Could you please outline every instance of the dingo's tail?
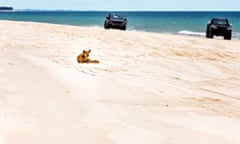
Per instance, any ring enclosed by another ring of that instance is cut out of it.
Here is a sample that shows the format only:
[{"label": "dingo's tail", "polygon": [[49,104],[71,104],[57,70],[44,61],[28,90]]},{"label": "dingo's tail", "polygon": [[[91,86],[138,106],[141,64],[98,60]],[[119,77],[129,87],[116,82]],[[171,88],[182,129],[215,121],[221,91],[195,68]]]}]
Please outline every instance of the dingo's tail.
[{"label": "dingo's tail", "polygon": [[100,63],[99,60],[91,60],[90,63]]}]

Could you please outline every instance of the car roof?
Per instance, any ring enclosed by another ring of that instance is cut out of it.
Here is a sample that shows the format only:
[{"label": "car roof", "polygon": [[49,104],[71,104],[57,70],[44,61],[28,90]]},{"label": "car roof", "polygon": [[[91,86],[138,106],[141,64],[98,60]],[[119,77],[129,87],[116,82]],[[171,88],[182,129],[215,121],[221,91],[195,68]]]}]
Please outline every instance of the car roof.
[{"label": "car roof", "polygon": [[222,20],[220,21],[224,20],[227,20],[228,22],[228,19],[224,18],[212,18],[212,20]]}]

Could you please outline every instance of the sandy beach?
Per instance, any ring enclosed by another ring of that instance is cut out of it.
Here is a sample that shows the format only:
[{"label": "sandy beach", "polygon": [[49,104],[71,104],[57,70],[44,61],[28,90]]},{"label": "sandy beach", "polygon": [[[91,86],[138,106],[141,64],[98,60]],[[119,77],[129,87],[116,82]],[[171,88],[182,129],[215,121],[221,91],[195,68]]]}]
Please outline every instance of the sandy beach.
[{"label": "sandy beach", "polygon": [[[211,39],[200,37],[152,33],[135,31],[106,30],[96,27],[80,27],[28,22],[0,21],[0,139],[0,144],[135,144],[240,144],[240,118],[240,40],[227,41],[221,38]],[[100,64],[77,64],[76,57],[84,50],[91,49],[90,58],[99,60]]]}]

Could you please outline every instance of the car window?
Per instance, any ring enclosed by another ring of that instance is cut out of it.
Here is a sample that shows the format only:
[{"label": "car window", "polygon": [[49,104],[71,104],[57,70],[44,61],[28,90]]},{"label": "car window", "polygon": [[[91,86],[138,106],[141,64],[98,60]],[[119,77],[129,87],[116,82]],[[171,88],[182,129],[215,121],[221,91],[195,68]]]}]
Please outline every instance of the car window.
[{"label": "car window", "polygon": [[112,15],[111,18],[114,19],[122,19],[123,17],[119,15]]},{"label": "car window", "polygon": [[213,24],[220,25],[227,25],[228,24],[226,20],[214,20]]}]

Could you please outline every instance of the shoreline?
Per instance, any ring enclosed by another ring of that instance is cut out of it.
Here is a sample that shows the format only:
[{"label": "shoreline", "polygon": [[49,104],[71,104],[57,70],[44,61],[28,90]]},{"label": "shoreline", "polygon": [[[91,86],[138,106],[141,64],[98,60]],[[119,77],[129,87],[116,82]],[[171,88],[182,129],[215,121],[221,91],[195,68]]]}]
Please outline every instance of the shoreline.
[{"label": "shoreline", "polygon": [[[134,32],[154,34],[167,35],[184,36],[195,37],[199,38],[203,38],[207,39],[204,32],[196,32],[184,30],[174,33],[168,32],[170,33],[158,32],[143,30],[127,29],[126,31],[130,32]],[[27,23],[32,24],[30,23],[41,24],[46,24],[60,26],[67,26],[74,27],[85,28],[89,29],[92,28],[96,28],[104,30],[106,30],[102,27],[97,25],[89,26],[83,26],[77,25],[65,24],[51,23],[43,22],[29,21],[25,21],[9,20],[0,20],[1,21],[12,22]],[[212,39],[224,40],[222,36],[216,36]],[[240,38],[237,38],[233,37],[231,41],[239,41],[240,39]],[[115,31],[115,29],[109,29],[110,31],[113,30]],[[117,28],[116,30],[118,31]]]},{"label": "shoreline", "polygon": [[[240,128],[240,97],[239,93],[240,75],[240,67],[239,63],[240,57],[239,41],[235,40],[231,41],[185,36],[134,31],[107,30],[95,28],[28,22],[0,21],[1,32],[0,37],[0,138],[0,144],[17,144],[21,143],[28,144],[50,144],[54,143],[63,144],[69,143],[74,144],[84,143],[93,144],[103,143],[108,144],[131,143],[146,143],[150,144],[161,143],[200,144],[204,143],[219,144],[236,144],[240,143],[238,132]],[[99,60],[100,64],[77,64],[76,57],[84,50],[91,49],[90,58]]]},{"label": "shoreline", "polygon": [[[127,29],[131,31],[144,31],[146,32],[174,34],[198,36],[200,37],[205,36],[205,34],[207,23],[212,17],[216,17],[229,18],[229,22],[234,22],[233,25],[239,25],[239,21],[236,18],[240,13],[236,12],[232,12],[233,14],[225,12],[204,12],[196,12],[193,14],[188,14],[187,12],[172,12],[161,12],[152,12],[157,18],[152,19],[150,14],[142,12],[121,12],[129,18],[128,28]],[[8,18],[14,20],[20,20],[42,22],[48,23],[52,23],[64,25],[90,27],[98,27],[103,28],[104,19],[108,12],[95,12],[97,11],[89,12],[74,12],[70,11],[70,12],[63,11],[63,12],[36,11],[32,12],[30,11],[28,12],[22,12],[26,14],[16,13],[3,15],[3,19]],[[240,39],[240,33],[233,26],[234,32],[233,30],[232,38],[236,39],[236,40]],[[200,23],[198,24],[192,23],[191,19]],[[146,22],[142,19],[146,18]],[[187,14],[185,17],[184,14],[185,13]],[[47,17],[44,15],[50,15]],[[168,14],[170,18],[166,16]],[[137,14],[140,13],[140,15]]]}]

